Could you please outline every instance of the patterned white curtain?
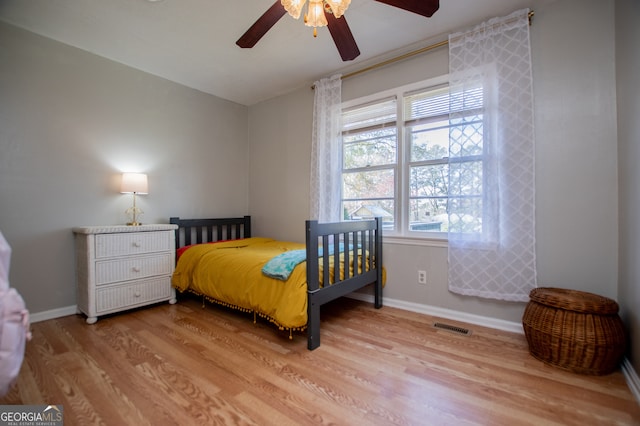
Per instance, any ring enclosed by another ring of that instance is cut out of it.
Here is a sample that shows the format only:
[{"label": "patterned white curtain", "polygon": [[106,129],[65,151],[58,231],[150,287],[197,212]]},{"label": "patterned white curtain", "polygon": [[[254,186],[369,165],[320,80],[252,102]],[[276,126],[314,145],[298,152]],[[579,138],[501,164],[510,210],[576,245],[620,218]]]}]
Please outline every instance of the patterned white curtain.
[{"label": "patterned white curtain", "polygon": [[527,301],[529,293],[536,285],[533,95],[528,14],[527,8],[505,17],[492,19],[468,32],[453,34],[449,37],[451,107],[450,124],[449,250],[449,290],[460,294],[512,301]]},{"label": "patterned white curtain", "polygon": [[340,220],[341,176],[341,167],[340,163],[341,151],[341,75],[336,75],[315,82],[311,163],[310,192],[310,211],[311,219],[316,219],[320,222],[335,222]]}]

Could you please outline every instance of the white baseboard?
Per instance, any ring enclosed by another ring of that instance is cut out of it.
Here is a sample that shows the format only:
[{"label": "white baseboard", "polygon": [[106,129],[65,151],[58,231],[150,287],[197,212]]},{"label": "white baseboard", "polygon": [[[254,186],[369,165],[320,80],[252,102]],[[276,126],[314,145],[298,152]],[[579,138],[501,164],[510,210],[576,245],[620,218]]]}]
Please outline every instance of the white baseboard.
[{"label": "white baseboard", "polygon": [[30,313],[29,317],[32,324],[38,322],[57,318],[77,314],[78,310],[76,305],[71,306],[35,313]]},{"label": "white baseboard", "polygon": [[[448,309],[427,305],[393,299],[385,297],[383,302],[387,306],[424,314],[468,323],[515,333],[525,334],[521,322],[514,322],[476,315]],[[374,299],[373,295],[355,292],[348,295],[346,297],[373,303]]]},{"label": "white baseboard", "polygon": [[[393,299],[385,298],[383,303],[387,306],[458,321],[521,334],[523,333],[522,324],[456,311],[438,307]],[[76,305],[30,314],[30,321],[33,323],[75,314],[79,313]],[[373,295],[353,292],[346,297],[373,303],[374,299]]]},{"label": "white baseboard", "polygon": [[627,383],[632,393],[635,397],[637,402],[640,404],[640,380],[630,361],[625,357],[622,363],[622,371],[625,377]]}]

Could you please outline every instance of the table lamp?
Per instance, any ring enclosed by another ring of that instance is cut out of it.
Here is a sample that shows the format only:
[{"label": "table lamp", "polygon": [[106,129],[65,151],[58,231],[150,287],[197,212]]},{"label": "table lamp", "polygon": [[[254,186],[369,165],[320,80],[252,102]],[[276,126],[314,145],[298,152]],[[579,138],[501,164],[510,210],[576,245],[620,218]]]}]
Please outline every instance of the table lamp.
[{"label": "table lamp", "polygon": [[138,173],[122,173],[121,193],[133,193],[133,206],[127,209],[124,213],[132,220],[126,224],[134,227],[142,224],[138,222],[138,217],[144,213],[141,209],[136,206],[136,194],[148,194],[148,182],[146,174]]}]

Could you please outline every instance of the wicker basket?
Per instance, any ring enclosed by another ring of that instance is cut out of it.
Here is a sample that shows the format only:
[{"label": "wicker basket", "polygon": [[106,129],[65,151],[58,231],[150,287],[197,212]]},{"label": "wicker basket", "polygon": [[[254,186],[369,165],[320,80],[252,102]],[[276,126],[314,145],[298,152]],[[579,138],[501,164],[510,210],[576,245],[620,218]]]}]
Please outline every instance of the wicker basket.
[{"label": "wicker basket", "polygon": [[613,372],[619,366],[626,348],[626,337],[622,321],[618,315],[618,304],[610,299],[590,293],[572,290],[553,288],[538,288],[531,291],[530,300],[526,307],[523,317],[523,325],[530,352],[534,357],[546,363],[563,369],[582,374],[603,375]]}]

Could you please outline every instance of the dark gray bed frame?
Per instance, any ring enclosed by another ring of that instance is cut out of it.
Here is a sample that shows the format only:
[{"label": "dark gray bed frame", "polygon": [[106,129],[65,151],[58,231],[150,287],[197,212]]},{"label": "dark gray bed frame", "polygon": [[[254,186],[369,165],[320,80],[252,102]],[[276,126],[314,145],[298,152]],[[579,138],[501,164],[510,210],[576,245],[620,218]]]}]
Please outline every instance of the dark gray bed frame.
[{"label": "dark gray bed frame", "polygon": [[[320,307],[326,303],[348,294],[370,284],[374,286],[374,308],[382,308],[382,222],[380,217],[373,220],[323,223],[313,220],[306,220],[306,237],[308,302],[307,306],[308,316],[307,331],[308,349],[312,350],[320,346]],[[170,217],[170,223],[178,225],[176,232],[176,248],[198,243],[251,237],[251,216],[233,218],[207,219],[181,219],[177,217]],[[349,258],[350,250],[343,250],[345,260],[343,264],[347,266],[341,270],[340,253],[340,242],[346,247],[361,247],[369,253],[368,257],[355,258],[356,265],[351,272],[348,265],[355,260]],[[333,255],[335,268],[334,274],[323,274],[323,283],[319,281],[320,259],[327,265]],[[333,250],[324,250],[320,256],[318,246],[327,247],[333,246]]]}]

